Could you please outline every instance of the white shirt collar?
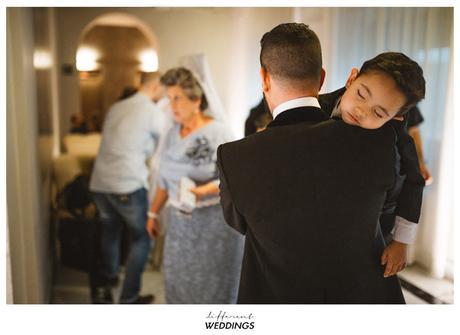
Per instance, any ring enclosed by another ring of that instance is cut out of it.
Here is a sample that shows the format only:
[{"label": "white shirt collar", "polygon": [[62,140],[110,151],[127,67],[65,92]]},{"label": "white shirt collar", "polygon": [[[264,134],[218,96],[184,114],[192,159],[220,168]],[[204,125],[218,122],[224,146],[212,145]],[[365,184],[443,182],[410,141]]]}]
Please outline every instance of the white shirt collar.
[{"label": "white shirt collar", "polygon": [[340,97],[337,101],[331,114],[331,118],[334,117],[341,117],[341,113],[340,106],[341,99]]},{"label": "white shirt collar", "polygon": [[273,119],[275,119],[278,115],[287,110],[300,107],[309,106],[321,108],[318,99],[315,97],[303,97],[299,98],[293,99],[282,103],[276,107],[273,111]]}]

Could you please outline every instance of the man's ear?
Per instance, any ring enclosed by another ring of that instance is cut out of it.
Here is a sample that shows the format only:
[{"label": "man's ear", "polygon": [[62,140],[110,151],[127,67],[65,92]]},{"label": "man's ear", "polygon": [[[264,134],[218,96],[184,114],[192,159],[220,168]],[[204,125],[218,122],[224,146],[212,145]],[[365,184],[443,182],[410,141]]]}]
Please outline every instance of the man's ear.
[{"label": "man's ear", "polygon": [[321,89],[322,85],[323,85],[325,80],[326,72],[324,68],[322,68],[321,71],[320,85],[319,86],[318,93]]},{"label": "man's ear", "polygon": [[346,88],[348,89],[349,87],[356,79],[359,72],[357,68],[353,67],[351,71],[346,83]]},{"label": "man's ear", "polygon": [[263,92],[267,92],[269,91],[271,86],[270,83],[270,76],[268,72],[262,67],[261,66],[260,73],[262,82],[262,86]]}]

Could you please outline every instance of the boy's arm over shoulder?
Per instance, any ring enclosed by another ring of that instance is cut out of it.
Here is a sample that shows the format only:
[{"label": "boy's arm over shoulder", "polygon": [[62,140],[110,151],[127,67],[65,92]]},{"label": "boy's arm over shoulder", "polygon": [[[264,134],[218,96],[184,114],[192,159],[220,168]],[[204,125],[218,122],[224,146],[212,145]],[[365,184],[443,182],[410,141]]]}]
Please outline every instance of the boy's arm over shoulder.
[{"label": "boy's arm over shoulder", "polygon": [[420,215],[423,191],[425,184],[424,180],[420,172],[417,153],[413,140],[408,133],[406,127],[395,128],[398,136],[396,144],[400,158],[401,174],[406,176],[398,201],[396,212],[397,215],[411,222],[418,223]]},{"label": "boy's arm over shoulder", "polygon": [[219,186],[220,190],[220,201],[223,211],[224,217],[228,225],[244,235],[246,233],[247,225],[246,221],[244,217],[238,210],[234,202],[230,189],[226,174],[225,173],[225,160],[232,158],[225,157],[224,159],[225,154],[223,153],[226,147],[232,144],[223,144],[218,147],[217,152],[217,165],[220,182]]},{"label": "boy's arm over shoulder", "polygon": [[391,123],[397,134],[397,140],[396,145],[400,159],[400,174],[405,176],[401,191],[398,197],[395,213],[396,217],[394,232],[394,239],[400,242],[410,244],[414,242],[417,225],[419,221],[422,202],[423,191],[425,184],[424,180],[420,172],[417,153],[414,143],[403,123],[398,124]]}]

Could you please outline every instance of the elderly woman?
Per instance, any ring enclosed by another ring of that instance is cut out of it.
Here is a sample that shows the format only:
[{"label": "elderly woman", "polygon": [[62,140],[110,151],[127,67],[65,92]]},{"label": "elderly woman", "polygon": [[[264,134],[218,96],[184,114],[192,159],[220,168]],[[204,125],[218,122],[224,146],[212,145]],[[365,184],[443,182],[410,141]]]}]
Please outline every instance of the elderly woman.
[{"label": "elderly woman", "polygon": [[[167,303],[208,304],[227,304],[236,302],[243,250],[243,239],[225,223],[219,201],[218,179],[216,165],[216,152],[219,145],[233,139],[227,126],[215,120],[206,114],[208,104],[201,85],[188,69],[181,67],[172,69],[165,73],[161,80],[166,87],[172,110],[175,123],[166,136],[160,159],[159,184],[148,215],[147,229],[152,237],[157,236],[159,229],[158,214],[169,198],[170,207],[167,220],[168,224],[164,254],[164,266]],[[183,204],[179,201],[180,185],[182,177],[190,178],[197,186],[190,190],[197,198],[196,207],[190,212],[184,212]]]}]

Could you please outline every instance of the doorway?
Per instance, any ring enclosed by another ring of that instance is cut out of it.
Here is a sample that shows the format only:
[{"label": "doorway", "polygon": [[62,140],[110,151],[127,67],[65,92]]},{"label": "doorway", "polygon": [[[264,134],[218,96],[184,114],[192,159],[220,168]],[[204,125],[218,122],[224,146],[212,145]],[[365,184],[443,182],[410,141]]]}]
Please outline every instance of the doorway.
[{"label": "doorway", "polygon": [[97,18],[87,25],[81,34],[76,55],[76,62],[79,73],[80,99],[82,117],[87,123],[89,131],[100,131],[107,111],[122,95],[124,91],[138,87],[141,72],[152,72],[158,70],[157,44],[155,36],[147,25],[132,15],[121,13],[108,13]]}]

